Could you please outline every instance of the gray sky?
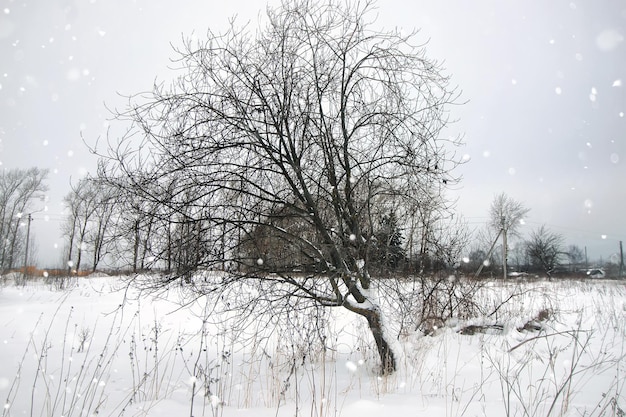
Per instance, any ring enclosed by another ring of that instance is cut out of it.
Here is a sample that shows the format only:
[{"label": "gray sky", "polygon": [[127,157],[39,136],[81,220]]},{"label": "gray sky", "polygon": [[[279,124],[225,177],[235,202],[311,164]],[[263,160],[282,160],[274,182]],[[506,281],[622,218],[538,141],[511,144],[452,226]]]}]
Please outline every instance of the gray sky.
[{"label": "gray sky", "polygon": [[[451,194],[458,199],[458,210],[475,228],[485,221],[491,201],[496,193],[505,192],[531,209],[527,221],[528,230],[543,224],[565,236],[568,244],[587,246],[591,258],[616,254],[620,240],[626,239],[626,46],[626,0],[579,1],[509,0],[378,0],[379,26],[421,29],[417,39],[428,42],[427,56],[441,61],[469,103],[451,110],[459,121],[450,127],[449,135],[464,134],[466,145],[458,151],[471,159],[458,171],[464,178],[458,190]],[[155,78],[164,79],[173,74],[166,69],[173,55],[170,44],[179,44],[182,34],[203,36],[209,27],[218,32],[225,28],[229,17],[238,14],[240,22],[255,21],[266,2],[249,0],[214,1],[204,0],[0,0],[0,162],[4,168],[39,166],[51,169],[48,211],[36,214],[33,229],[40,261],[52,266],[60,261],[63,241],[58,230],[63,211],[62,198],[69,190],[69,181],[95,170],[95,159],[87,150],[80,136],[92,144],[107,131],[110,115],[105,106],[124,108],[123,95],[149,90]]]}]

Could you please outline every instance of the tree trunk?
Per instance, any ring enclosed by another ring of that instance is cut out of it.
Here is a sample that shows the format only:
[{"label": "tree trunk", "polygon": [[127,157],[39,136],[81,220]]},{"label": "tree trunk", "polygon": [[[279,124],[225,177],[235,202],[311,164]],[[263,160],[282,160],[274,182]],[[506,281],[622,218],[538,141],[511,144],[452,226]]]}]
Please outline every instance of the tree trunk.
[{"label": "tree trunk", "polygon": [[381,321],[380,312],[376,310],[370,310],[370,314],[365,315],[375,341],[381,362],[381,371],[383,375],[393,374],[396,370],[396,365],[395,356],[391,347],[385,337]]},{"label": "tree trunk", "polygon": [[134,236],[133,255],[132,269],[133,273],[136,273],[138,268],[139,249],[140,245],[140,234],[139,229],[140,225],[140,221],[138,218],[133,225]]},{"label": "tree trunk", "polygon": [[344,305],[347,309],[356,313],[366,318],[371,332],[373,336],[381,362],[381,374],[386,375],[393,374],[396,370],[396,360],[391,346],[387,340],[384,332],[381,314],[377,308],[373,309],[364,309],[353,306]]},{"label": "tree trunk", "polygon": [[79,245],[77,251],[77,260],[75,266],[75,270],[77,274],[80,269],[80,267],[82,259],[82,239],[79,243]]}]

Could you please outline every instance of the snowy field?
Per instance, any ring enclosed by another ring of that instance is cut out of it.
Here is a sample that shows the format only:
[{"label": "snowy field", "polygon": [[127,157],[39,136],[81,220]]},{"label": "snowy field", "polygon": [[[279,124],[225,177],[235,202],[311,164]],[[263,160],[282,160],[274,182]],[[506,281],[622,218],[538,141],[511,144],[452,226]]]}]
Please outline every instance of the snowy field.
[{"label": "snowy field", "polygon": [[[0,397],[4,403],[2,416],[332,416],[361,417],[390,415],[429,416],[625,416],[626,404],[626,365],[626,283],[615,281],[545,281],[492,283],[478,290],[474,297],[486,306],[497,306],[512,294],[517,294],[492,316],[449,321],[443,326],[434,326],[432,336],[410,331],[399,332],[395,348],[401,370],[384,378],[377,374],[378,357],[365,322],[343,310],[309,311],[285,310],[278,320],[275,311],[258,315],[222,313],[220,301],[204,297],[181,306],[181,294],[174,289],[157,296],[140,295],[114,277],[82,278],[74,282],[70,290],[60,291],[43,282],[31,282],[17,287],[11,277],[4,277],[0,295]],[[401,322],[403,317],[392,317],[389,322]]]}]

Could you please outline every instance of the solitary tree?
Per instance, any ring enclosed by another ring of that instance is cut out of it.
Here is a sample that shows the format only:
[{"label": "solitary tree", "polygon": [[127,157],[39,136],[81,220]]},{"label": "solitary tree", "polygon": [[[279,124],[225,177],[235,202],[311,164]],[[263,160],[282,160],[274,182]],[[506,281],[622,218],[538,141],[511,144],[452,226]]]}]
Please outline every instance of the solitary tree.
[{"label": "solitary tree", "polygon": [[519,229],[522,224],[523,218],[530,210],[520,202],[510,197],[506,193],[501,193],[494,198],[490,208],[490,212],[489,227],[500,236],[502,236],[502,264],[504,277],[506,278],[507,273],[508,241],[508,237],[519,237]]},{"label": "solitary tree", "polygon": [[563,249],[563,239],[562,235],[551,231],[543,225],[540,228],[531,232],[530,236],[527,242],[527,252],[532,265],[545,271],[549,277],[558,264],[560,257],[564,254]]},{"label": "solitary tree", "polygon": [[[233,27],[221,35],[209,31],[206,42],[185,42],[176,61],[183,72],[170,87],[159,85],[150,93],[136,97],[118,118],[133,123],[129,133],[111,145],[100,167],[100,177],[137,199],[158,203],[163,216],[193,227],[192,237],[209,249],[188,260],[195,269],[227,269],[216,278],[206,276],[196,288],[199,292],[216,291],[245,282],[256,283],[266,301],[297,297],[319,306],[342,307],[367,319],[385,372],[395,371],[396,361],[370,272],[369,257],[375,247],[374,226],[389,205],[395,207],[399,219],[407,215],[425,191],[440,190],[455,181],[450,171],[456,164],[449,152],[457,139],[441,139],[439,134],[448,121],[448,105],[456,102],[458,95],[438,65],[425,57],[423,46],[415,44],[415,34],[374,30],[371,1],[352,2],[284,0],[278,8],[268,9],[266,25],[257,31]],[[290,268],[270,262],[271,254],[262,250],[280,247],[291,259]],[[176,274],[167,274],[156,286],[180,279]]]},{"label": "solitary tree", "polygon": [[489,225],[492,230],[496,231],[505,230],[509,236],[516,237],[520,236],[519,230],[522,224],[523,218],[527,215],[530,210],[524,206],[524,204],[512,198],[505,193],[500,193],[494,197],[490,208],[489,217]]}]

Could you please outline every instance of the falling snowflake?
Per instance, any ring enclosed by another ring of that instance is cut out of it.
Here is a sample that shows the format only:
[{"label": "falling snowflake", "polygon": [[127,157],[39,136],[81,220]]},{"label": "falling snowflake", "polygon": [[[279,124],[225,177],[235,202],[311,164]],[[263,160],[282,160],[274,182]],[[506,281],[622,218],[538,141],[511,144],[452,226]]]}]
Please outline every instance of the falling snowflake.
[{"label": "falling snowflake", "polygon": [[217,408],[221,403],[220,398],[215,395],[211,395],[209,398],[212,408]]},{"label": "falling snowflake", "polygon": [[596,44],[599,49],[603,51],[610,51],[618,47],[620,43],[624,41],[624,36],[618,31],[614,29],[606,29],[599,33],[596,38]]}]

